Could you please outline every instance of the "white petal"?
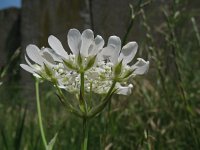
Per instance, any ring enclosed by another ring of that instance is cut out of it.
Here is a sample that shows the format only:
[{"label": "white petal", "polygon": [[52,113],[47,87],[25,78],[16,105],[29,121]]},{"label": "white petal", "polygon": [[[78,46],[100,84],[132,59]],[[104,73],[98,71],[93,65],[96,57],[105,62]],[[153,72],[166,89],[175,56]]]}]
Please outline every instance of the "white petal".
[{"label": "white petal", "polygon": [[34,69],[29,66],[25,64],[20,64],[21,67],[25,70],[33,74],[35,74],[34,70],[35,72],[35,69]]},{"label": "white petal", "polygon": [[62,44],[59,39],[58,40],[55,36],[51,35],[50,35],[48,39],[48,42],[52,49],[59,55],[65,58],[66,59],[68,59],[68,55],[64,48],[63,48]]},{"label": "white petal", "polygon": [[115,48],[116,53],[118,53],[118,55],[121,49],[121,41],[119,37],[115,36],[110,36],[108,40],[108,45],[113,45]]},{"label": "white petal", "polygon": [[103,38],[99,35],[97,35],[94,41],[96,46],[98,50],[103,48],[104,44],[105,43]]},{"label": "white petal", "polygon": [[122,86],[119,84],[116,85],[117,89],[117,94],[126,95],[130,95],[132,91],[133,86],[134,85],[130,84],[127,86]]},{"label": "white petal", "polygon": [[88,52],[90,56],[93,55],[95,55],[103,48],[104,44],[104,39],[99,35],[97,35],[92,44],[89,48]]},{"label": "white petal", "polygon": [[45,50],[42,54],[42,57],[47,61],[52,64],[55,64],[55,62],[53,58],[50,53],[49,53],[46,51]]},{"label": "white petal", "polygon": [[62,89],[66,89],[67,87],[63,85],[58,85],[58,87]]},{"label": "white petal", "polygon": [[107,45],[109,46],[106,46],[112,49],[112,55],[110,55],[110,61],[114,64],[116,64],[118,61],[119,53],[121,49],[121,41],[119,37],[115,36],[110,36],[108,40],[108,44]]},{"label": "white petal", "polygon": [[30,67],[34,68],[32,64],[31,64],[29,60],[26,56],[25,54],[25,60]]},{"label": "white petal", "polygon": [[40,49],[35,45],[29,45],[26,47],[26,51],[29,58],[33,61],[38,64],[43,65],[44,60],[43,59],[40,55],[39,53]]},{"label": "white petal", "polygon": [[99,61],[104,60],[108,60],[115,64],[117,61],[117,59],[115,59],[119,56],[118,55],[115,50],[115,46],[111,45],[106,46],[108,47],[103,48],[99,54],[98,53],[97,58]]},{"label": "white petal", "polygon": [[46,48],[42,49],[42,53],[41,51],[42,54],[46,53],[50,54],[54,61],[61,62],[62,62],[63,57],[59,55],[56,53],[55,52],[55,51],[49,48]]},{"label": "white petal", "polygon": [[147,72],[149,68],[149,61],[146,61],[141,58],[138,58],[138,60],[131,68],[135,71],[132,73],[136,74],[141,75]]},{"label": "white petal", "polygon": [[127,64],[132,61],[132,60],[135,56],[138,48],[138,44],[135,42],[130,42],[128,43],[124,46],[123,47],[120,54],[118,62],[119,60],[120,62],[123,58],[123,63],[126,64]]},{"label": "white petal", "polygon": [[93,43],[94,39],[94,35],[92,30],[88,29],[84,30],[81,36],[81,40],[82,40],[80,51],[81,55],[87,57],[88,55],[89,48],[92,43]]},{"label": "white petal", "polygon": [[81,36],[80,32],[76,29],[70,29],[67,36],[68,42],[68,44],[73,54],[78,55],[80,51],[81,40]]}]

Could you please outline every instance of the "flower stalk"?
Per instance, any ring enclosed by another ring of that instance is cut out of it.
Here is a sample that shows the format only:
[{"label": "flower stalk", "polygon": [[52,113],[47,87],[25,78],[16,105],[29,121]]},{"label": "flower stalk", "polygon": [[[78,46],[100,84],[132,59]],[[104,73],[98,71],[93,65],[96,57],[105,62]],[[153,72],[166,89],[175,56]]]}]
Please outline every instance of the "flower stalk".
[{"label": "flower stalk", "polygon": [[102,112],[102,111],[110,100],[111,100],[112,94],[117,90],[114,90],[114,88],[116,84],[115,80],[112,84],[112,85],[109,90],[107,94],[103,100],[102,99],[102,103],[101,103],[92,109],[90,111],[88,114],[88,118],[93,118],[94,117],[101,112]]},{"label": "flower stalk", "polygon": [[85,91],[84,87],[85,89],[84,84],[84,72],[81,72],[80,75],[81,80],[80,95],[80,101],[83,105],[84,109],[84,116],[82,117],[83,121],[83,128],[82,126],[83,130],[83,135],[82,146],[82,150],[87,150],[88,140],[88,125],[87,110],[88,112],[87,108],[87,104],[84,98],[84,93],[85,95],[84,91]]},{"label": "flower stalk", "polygon": [[82,110],[83,111],[85,116],[87,116],[87,103],[84,98],[85,92],[84,94],[85,91],[84,82],[85,84],[84,79],[84,72],[81,72],[80,75],[81,80],[80,78],[81,82],[80,89],[80,96],[79,100],[80,102],[80,106]]},{"label": "flower stalk", "polygon": [[65,97],[63,93],[59,87],[58,88],[57,84],[55,84],[56,90],[57,88],[58,96],[62,104],[66,107],[68,111],[75,114],[76,116],[80,117],[84,116],[80,113],[82,112],[80,112],[69,103],[65,100]]},{"label": "flower stalk", "polygon": [[88,144],[88,118],[86,117],[84,118],[83,119],[83,137],[82,146],[82,150],[87,150]]},{"label": "flower stalk", "polygon": [[45,135],[44,129],[42,121],[41,108],[40,104],[39,89],[39,81],[37,78],[35,82],[36,97],[37,108],[38,116],[39,126],[41,134],[43,144],[46,150],[47,148],[48,144],[47,146],[47,141]]}]

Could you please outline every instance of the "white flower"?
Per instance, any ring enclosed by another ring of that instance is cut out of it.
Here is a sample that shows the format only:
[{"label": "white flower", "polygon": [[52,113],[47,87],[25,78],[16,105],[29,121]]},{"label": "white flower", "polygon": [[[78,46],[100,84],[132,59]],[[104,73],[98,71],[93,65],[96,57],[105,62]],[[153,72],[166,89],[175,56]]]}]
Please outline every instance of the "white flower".
[{"label": "white flower", "polygon": [[117,90],[117,94],[126,95],[130,95],[132,91],[133,86],[134,85],[130,84],[127,86],[121,86],[121,84],[117,83],[116,86]]},{"label": "white flower", "polygon": [[[78,77],[79,75],[77,72],[71,71],[66,68],[62,62],[62,60],[59,55],[55,53],[55,51],[49,48],[44,48],[44,47],[40,49],[37,46],[33,45],[28,45],[26,48],[26,52],[27,56],[25,56],[25,61],[26,59],[27,64],[20,64],[21,67],[25,70],[33,74],[36,78],[40,78],[48,80],[55,83],[56,81],[60,88],[64,88],[64,86],[66,90],[70,92],[75,92],[79,91],[80,87],[80,83],[78,82],[76,83],[74,79]],[[33,63],[29,62],[32,61]],[[74,84],[75,82],[75,86]]]},{"label": "white flower", "polygon": [[50,81],[59,86],[57,87],[67,90],[68,92],[72,92],[79,93],[81,85],[80,78],[80,73],[84,73],[84,86],[86,92],[94,92],[100,94],[106,94],[109,90],[113,83],[113,81],[116,82],[115,88],[117,94],[128,95],[130,94],[133,87],[133,84],[127,84],[127,80],[132,77],[136,75],[141,75],[147,72],[149,66],[149,62],[142,59],[143,58],[138,58],[136,63],[130,67],[129,63],[132,61],[136,54],[138,47],[137,42],[130,42],[121,48],[121,41],[119,37],[115,36],[111,36],[108,41],[107,46],[103,48],[104,44],[104,41],[102,37],[98,35],[94,38],[93,30],[88,29],[84,30],[82,34],[76,29],[70,29],[67,36],[68,45],[72,53],[68,54],[63,47],[61,42],[54,36],[50,35],[48,39],[48,42],[51,48],[43,48],[39,49],[36,45],[28,45],[26,49],[26,54],[25,59],[28,64],[19,64],[22,68],[31,73],[38,78],[42,78]]},{"label": "white flower", "polygon": [[[26,52],[27,56],[25,56],[25,59],[28,65],[24,64],[20,64],[21,67],[25,70],[33,74],[35,77],[40,78],[46,78],[47,80],[51,80],[51,78],[47,72],[46,68],[47,69],[50,69],[49,71],[51,71],[48,73],[52,73],[53,76],[54,72],[52,70],[50,70],[57,65],[56,61],[60,61],[59,60],[54,53],[54,51],[48,48],[42,48],[41,50],[35,45],[34,45],[31,44],[26,47]],[[33,64],[29,61],[31,60],[33,63]]]},{"label": "white flower", "polygon": [[99,51],[99,50],[103,48],[104,44],[104,42],[103,38],[99,35],[96,36],[96,38],[94,38],[94,35],[92,30],[88,29],[84,30],[82,34],[76,29],[70,29],[67,36],[68,40],[68,44],[70,48],[74,55],[78,55],[80,53],[82,56],[87,57],[92,55],[96,55]]},{"label": "white flower", "polygon": [[[79,55],[80,54],[83,60],[82,64],[85,69],[87,66],[87,65],[92,58],[97,55],[99,51],[103,48],[104,44],[104,42],[103,38],[99,35],[97,35],[94,39],[94,35],[92,30],[88,29],[84,30],[82,34],[76,29],[70,29],[67,36],[67,39],[69,47],[71,50],[72,54],[68,55],[68,54],[64,49],[60,41],[54,36],[53,35],[49,36],[48,41],[49,44],[56,54],[60,56],[60,58],[64,60],[73,65],[72,67],[77,68],[77,67],[79,64],[77,62],[77,58]],[[95,59],[93,63],[90,67],[90,68],[94,65]],[[74,57],[73,58],[73,59],[70,58]]]},{"label": "white flower", "polygon": [[[119,83],[122,83],[130,78],[135,76],[136,75],[141,75],[147,72],[149,67],[149,61],[146,61],[141,58],[136,59],[138,60],[134,65],[130,66],[129,63],[132,61],[136,54],[138,48],[138,44],[135,42],[130,42],[121,48],[121,41],[119,37],[115,36],[110,36],[108,40],[107,46],[101,50],[97,57],[98,61],[96,67],[90,70],[91,75],[92,74],[96,74],[96,79],[100,84],[104,79],[104,82],[110,83],[109,86],[111,86],[111,85],[110,81],[114,81],[113,80],[117,82],[115,88],[117,89],[116,93],[119,94],[128,95],[130,94],[133,87],[132,83],[128,85],[126,84],[122,84],[125,86],[123,86]],[[101,92],[108,92],[105,90]]]},{"label": "white flower", "polygon": [[135,56],[138,48],[138,44],[135,42],[130,42],[121,48],[121,41],[119,37],[115,36],[110,36],[108,42],[107,46],[104,48],[102,50],[99,54],[98,57],[98,61],[100,61],[102,60],[113,64],[113,66],[116,65],[122,61],[122,72],[124,68],[126,70],[131,70],[133,71],[133,75],[141,75],[147,72],[149,67],[149,61],[146,61],[141,58],[138,58],[138,62],[131,66],[128,65],[133,59]]},{"label": "white flower", "polygon": [[136,74],[141,75],[147,72],[149,68],[149,61],[146,61],[141,58],[137,58],[138,61],[132,66],[131,65],[131,69],[132,69],[135,71],[132,73]]},{"label": "white flower", "polygon": [[[28,45],[26,48],[26,54],[28,55],[28,59],[25,55],[25,59],[28,65],[24,64],[20,64],[21,67],[25,70],[33,74],[34,76],[39,77],[40,77],[39,73],[40,74],[44,71],[42,71],[44,67],[44,60],[40,54],[39,52],[40,50],[37,46],[33,45]],[[28,60],[31,59],[31,61],[35,63],[36,64],[33,64]]]}]

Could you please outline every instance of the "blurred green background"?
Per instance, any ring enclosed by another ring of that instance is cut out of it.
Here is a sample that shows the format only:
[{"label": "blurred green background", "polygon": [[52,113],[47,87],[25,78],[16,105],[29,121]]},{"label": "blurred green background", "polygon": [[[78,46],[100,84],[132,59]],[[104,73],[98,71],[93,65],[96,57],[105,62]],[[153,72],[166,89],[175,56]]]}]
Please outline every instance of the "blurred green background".
[{"label": "blurred green background", "polygon": [[[25,46],[31,43],[40,46],[38,47],[47,46],[47,37],[52,34],[58,37],[63,43],[65,48],[69,50],[66,37],[67,31],[71,28],[76,28],[82,31],[87,28],[93,29],[95,34],[100,34],[106,41],[110,35],[116,35],[120,37],[124,44],[129,41],[137,41],[139,45],[139,50],[136,57],[140,57],[150,61],[150,67],[149,71],[145,76],[137,77],[131,81],[134,85],[133,93],[128,97],[115,95],[112,100],[111,111],[110,116],[106,110],[99,116],[92,120],[90,124],[89,141],[89,150],[96,150],[187,150],[196,150],[200,149],[200,36],[200,0],[195,0],[98,0],[22,0],[20,8],[12,7],[0,10],[0,71],[1,75],[0,82],[4,82],[0,87],[0,150],[42,150],[43,148],[38,126],[34,85],[34,81],[30,74],[22,70],[18,65],[24,61]],[[80,119],[68,113],[59,101],[51,84],[46,82],[40,85],[43,120],[48,141],[50,140],[57,131],[59,133],[55,146],[55,150],[79,150],[81,141],[81,128],[82,124]],[[132,13],[130,6],[132,6]]]}]

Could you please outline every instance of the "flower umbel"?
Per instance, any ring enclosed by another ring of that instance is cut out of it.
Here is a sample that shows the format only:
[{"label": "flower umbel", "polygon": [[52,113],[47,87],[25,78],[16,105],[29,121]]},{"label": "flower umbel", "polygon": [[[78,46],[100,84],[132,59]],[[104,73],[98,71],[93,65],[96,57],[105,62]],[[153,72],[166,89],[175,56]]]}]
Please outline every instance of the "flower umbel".
[{"label": "flower umbel", "polygon": [[[49,35],[48,42],[51,48],[46,48],[42,47],[41,49],[34,45],[27,45],[25,59],[27,63],[19,65],[25,70],[33,74],[38,79],[47,80],[52,82],[58,93],[58,96],[64,106],[65,105],[68,111],[72,112],[83,119],[83,137],[82,146],[83,150],[87,150],[88,132],[88,119],[96,116],[105,108],[107,104],[111,102],[111,98],[114,93],[118,94],[127,95],[131,94],[133,86],[129,81],[129,79],[137,75],[141,75],[147,72],[149,67],[149,62],[142,59],[143,58],[138,58],[136,63],[133,65],[129,65],[135,56],[138,48],[137,42],[130,42],[121,48],[121,41],[119,37],[115,36],[110,36],[108,40],[107,46],[104,47],[104,41],[102,37],[98,35],[94,38],[94,34],[92,30],[88,29],[84,30],[82,34],[76,29],[70,29],[67,36],[68,43],[71,53],[67,53],[59,40],[54,35]],[[40,110],[39,99],[39,87],[37,82],[36,90],[37,96],[39,122],[45,148],[48,149],[48,146],[53,146],[47,144],[44,133],[43,128]],[[74,94],[75,94],[78,100],[78,105],[66,99],[62,89]],[[101,100],[96,103],[91,102],[92,100],[92,93],[96,93],[100,95],[103,95]],[[89,99],[86,95],[89,95]],[[56,135],[54,139],[55,142]]]},{"label": "flower umbel", "polygon": [[[120,94],[127,95],[131,93],[131,90],[133,86],[134,85],[130,84],[127,85],[126,81],[132,77],[136,76],[137,75],[141,75],[147,72],[149,67],[149,61],[146,61],[141,58],[138,58],[138,60],[134,65],[130,66],[128,65],[133,59],[136,54],[138,47],[137,43],[135,42],[130,42],[121,48],[121,41],[119,37],[115,36],[110,36],[108,42],[107,46],[102,49],[98,54],[97,57],[98,61],[96,67],[94,68],[93,75],[95,71],[96,75],[97,74],[95,79],[100,82],[105,81],[103,82],[108,81],[106,82],[111,84],[109,84],[111,87],[112,81],[116,81],[117,82],[116,87],[118,89],[115,93]],[[103,93],[108,91],[108,89],[106,89]],[[124,86],[120,85],[122,84],[126,86]]]},{"label": "flower umbel", "polygon": [[[22,68],[31,73],[38,78],[40,78],[51,81],[59,87],[66,90],[70,92],[74,92],[78,93],[80,90],[80,73],[83,72],[85,73],[85,80],[84,84],[86,92],[91,92],[91,88],[92,86],[92,91],[99,94],[103,94],[107,93],[113,81],[117,82],[116,87],[116,93],[126,95],[131,94],[132,84],[127,84],[128,79],[137,75],[141,75],[147,72],[149,67],[149,62],[142,59],[143,58],[138,58],[136,63],[131,66],[129,64],[133,59],[137,53],[138,45],[136,42],[130,42],[121,48],[121,41],[119,37],[115,36],[110,36],[106,47],[104,47],[104,41],[102,37],[98,34],[94,39],[94,34],[92,30],[88,29],[84,30],[82,34],[76,29],[70,29],[67,36],[68,45],[72,53],[68,54],[63,47],[60,41],[54,36],[50,35],[48,39],[48,42],[51,48],[43,48],[39,49],[36,45],[28,45],[26,49],[26,54],[25,59],[28,65],[24,64],[20,64]],[[29,61],[31,60],[34,64]]]}]

